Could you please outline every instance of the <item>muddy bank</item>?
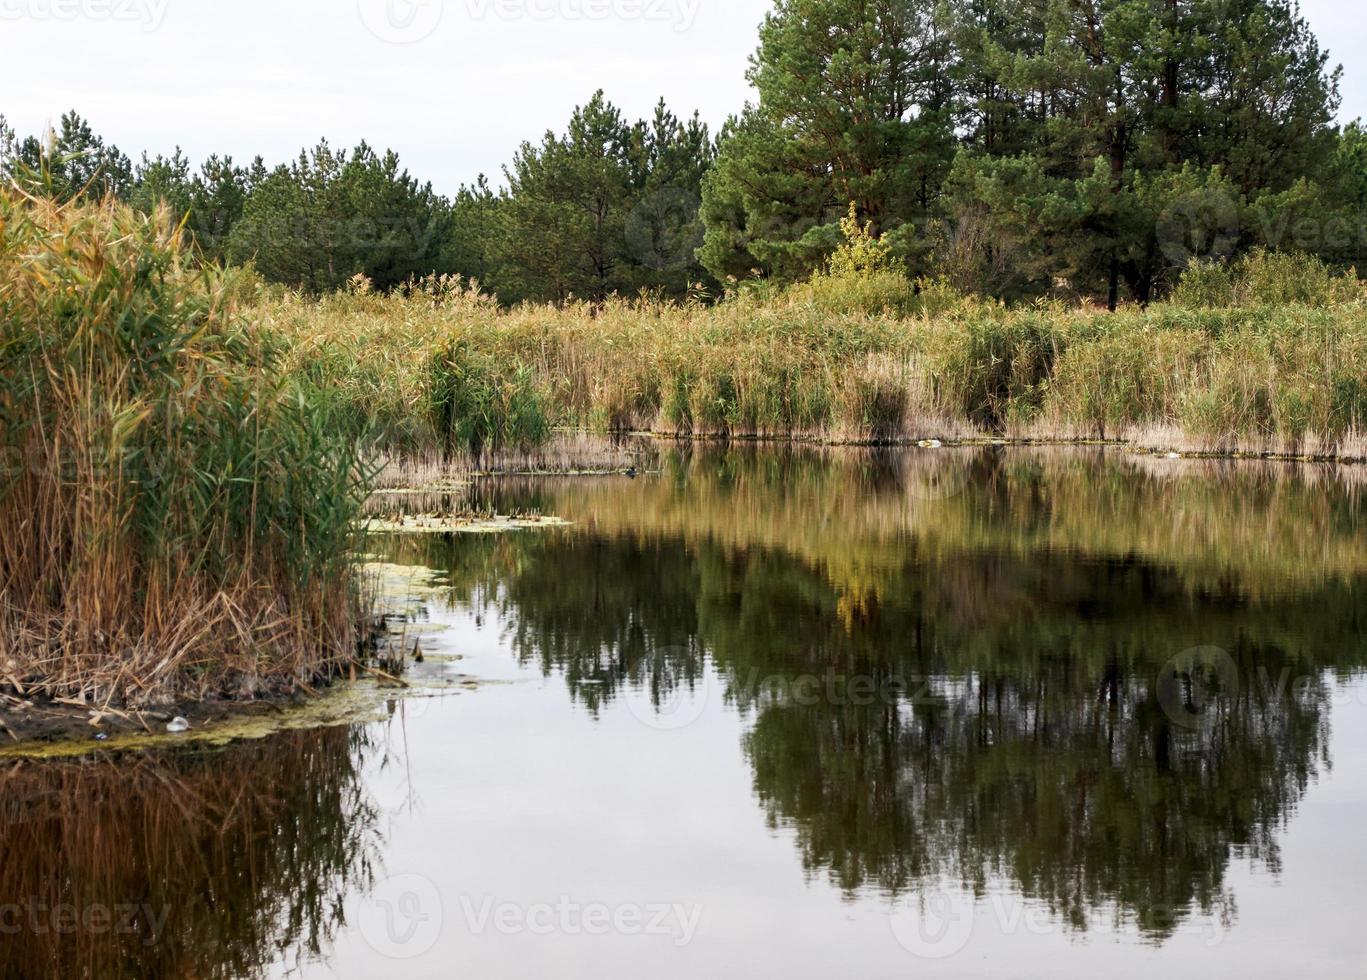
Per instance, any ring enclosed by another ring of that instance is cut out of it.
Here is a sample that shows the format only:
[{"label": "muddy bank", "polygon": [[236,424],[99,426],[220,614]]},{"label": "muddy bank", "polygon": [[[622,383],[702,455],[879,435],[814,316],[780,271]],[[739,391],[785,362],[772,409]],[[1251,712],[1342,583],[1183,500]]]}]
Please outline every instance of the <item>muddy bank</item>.
[{"label": "muddy bank", "polygon": [[29,699],[7,694],[0,696],[0,751],[20,745],[30,748],[47,743],[87,743],[93,748],[107,742],[128,737],[168,737],[168,728],[178,719],[186,720],[190,727],[187,733],[233,721],[277,718],[307,703],[309,699],[302,695],[248,702],[229,700],[189,701],[153,710],[121,710],[71,703],[60,703],[44,697]]},{"label": "muddy bank", "polygon": [[1056,449],[1105,447],[1141,456],[1179,456],[1193,459],[1325,463],[1353,466],[1367,465],[1367,441],[1357,438],[1338,443],[1312,438],[1296,445],[1282,439],[1262,442],[1238,441],[1227,446],[1192,437],[1176,429],[1157,428],[1118,438],[1068,432],[1054,433],[1036,427],[1027,434],[989,435],[953,432],[940,435],[871,439],[848,438],[826,433],[652,433],[647,436],[663,445],[723,446],[728,445],[798,446],[905,451],[948,448],[987,448],[991,447]]},{"label": "muddy bank", "polygon": [[458,658],[424,652],[424,640],[432,628],[424,620],[425,605],[440,596],[445,585],[442,573],[417,566],[398,566],[361,556],[358,567],[373,609],[367,653],[330,681],[287,693],[240,699],[220,696],[197,700],[186,699],[140,708],[42,696],[13,686],[0,689],[0,758],[74,756],[107,750],[139,750],[183,743],[223,744],[266,737],[280,732],[346,725],[380,719],[402,700],[442,697],[475,689],[479,682],[459,671]]},{"label": "muddy bank", "polygon": [[[73,758],[105,753],[136,752],[180,746],[220,746],[269,738],[280,734],[380,722],[397,713],[403,704],[462,695],[476,691],[490,682],[449,671],[450,663],[441,663],[431,673],[419,671],[406,682],[397,683],[378,677],[366,677],[353,682],[341,682],[316,695],[250,702],[224,701],[187,702],[172,709],[102,717],[96,725],[89,709],[46,702],[18,712],[5,708],[5,728],[0,729],[0,759]],[[178,717],[190,725],[185,731],[168,732],[168,726]]]}]

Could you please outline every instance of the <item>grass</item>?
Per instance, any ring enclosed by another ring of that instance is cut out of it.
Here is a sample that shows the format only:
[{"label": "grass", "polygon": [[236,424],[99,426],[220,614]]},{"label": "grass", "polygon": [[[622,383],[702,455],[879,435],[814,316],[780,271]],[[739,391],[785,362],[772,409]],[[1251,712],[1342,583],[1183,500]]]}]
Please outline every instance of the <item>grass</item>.
[{"label": "grass", "polygon": [[1367,457],[1367,306],[1356,278],[1335,275],[1314,260],[1256,254],[1235,265],[1195,267],[1170,303],[1109,313],[1055,302],[1016,309],[954,295],[937,283],[914,283],[880,270],[829,272],[785,291],[748,283],[719,305],[660,303],[648,297],[557,307],[525,305],[506,311],[472,287],[449,281],[423,283],[386,297],[361,290],[316,300],[263,291],[256,314],[294,343],[289,361],[313,382],[338,391],[374,445],[394,458],[448,461],[470,455],[482,463],[534,452],[559,429],[608,433],[647,431],[674,437],[797,439],[836,443],[898,443],[930,438],[993,437],[1070,441],[1113,440],[1191,452]]},{"label": "grass", "polygon": [[355,655],[360,609],[351,558],[367,474],[343,418],[358,406],[281,369],[283,343],[242,315],[243,276],[200,268],[165,211],[149,218],[117,204],[64,207],[0,192],[0,522],[0,682],[22,692],[105,704],[221,694],[254,695],[309,685]]}]

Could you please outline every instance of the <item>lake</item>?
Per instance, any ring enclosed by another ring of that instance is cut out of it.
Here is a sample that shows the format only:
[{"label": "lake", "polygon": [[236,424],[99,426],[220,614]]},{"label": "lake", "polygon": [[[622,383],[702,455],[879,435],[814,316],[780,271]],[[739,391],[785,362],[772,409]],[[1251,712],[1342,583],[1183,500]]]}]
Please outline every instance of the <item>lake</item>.
[{"label": "lake", "polygon": [[1367,473],[1345,468],[1144,458],[1108,449],[945,449],[896,452],[665,447],[651,453],[639,476],[483,480],[467,496],[391,498],[385,506],[558,516],[569,525],[501,533],[379,536],[370,546],[425,655],[408,682],[359,722],[236,743],[0,765],[0,977],[638,977],[1269,977],[1358,976],[1367,964],[1367,854],[1357,845],[1367,810]]}]

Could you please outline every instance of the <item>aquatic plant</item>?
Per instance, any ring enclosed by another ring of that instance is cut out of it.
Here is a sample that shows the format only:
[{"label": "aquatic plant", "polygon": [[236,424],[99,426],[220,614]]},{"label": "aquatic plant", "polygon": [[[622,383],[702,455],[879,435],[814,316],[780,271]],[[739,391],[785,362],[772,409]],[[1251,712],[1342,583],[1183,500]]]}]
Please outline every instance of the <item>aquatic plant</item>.
[{"label": "aquatic plant", "polygon": [[0,682],[19,690],[107,703],[220,693],[243,695],[306,686],[355,654],[360,607],[350,558],[366,477],[358,447],[343,417],[346,401],[281,368],[282,342],[241,314],[241,300],[255,292],[240,274],[205,268],[189,254],[166,210],[147,217],[117,203],[60,206],[5,191],[0,194],[0,585]]},{"label": "aquatic plant", "polygon": [[[1357,281],[1333,276],[1315,261],[1259,254],[1227,268],[1193,267],[1190,289],[1172,304],[1124,308],[1117,314],[1057,302],[1019,308],[956,297],[946,288],[854,262],[788,289],[746,288],[717,304],[662,302],[651,297],[504,309],[466,285],[414,288],[391,295],[342,295],[314,300],[288,294],[263,296],[253,314],[295,340],[287,361],[313,382],[337,391],[382,450],[399,457],[441,458],[503,447],[513,453],[534,451],[557,428],[613,433],[647,430],[678,437],[772,438],[865,443],[976,436],[1125,441],[1165,450],[1366,457],[1367,320]],[[1212,275],[1226,276],[1230,288],[1211,290]],[[1205,291],[1224,305],[1211,306],[1197,300]]]},{"label": "aquatic plant", "polygon": [[434,430],[442,444],[443,459],[448,461],[460,453],[468,454],[478,464],[488,450],[499,450],[508,445],[527,450],[546,442],[550,430],[537,380],[526,366],[506,366],[490,353],[474,349],[466,339],[460,337],[430,357],[430,410]]}]

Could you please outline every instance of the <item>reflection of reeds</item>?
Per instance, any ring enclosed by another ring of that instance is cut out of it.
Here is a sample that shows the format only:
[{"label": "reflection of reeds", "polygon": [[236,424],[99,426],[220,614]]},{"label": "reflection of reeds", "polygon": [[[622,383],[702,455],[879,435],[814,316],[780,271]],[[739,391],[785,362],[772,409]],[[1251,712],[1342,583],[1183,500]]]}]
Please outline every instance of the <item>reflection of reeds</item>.
[{"label": "reflection of reeds", "polygon": [[357,604],[350,563],[354,515],[363,496],[359,463],[327,397],[280,373],[277,342],[239,317],[236,278],[196,268],[167,213],[147,218],[117,204],[60,207],[0,193],[0,561],[0,682],[59,696],[141,701],[216,691],[250,694],[311,679],[354,651]]},{"label": "reflection of reeds", "polygon": [[1010,449],[913,451],[889,454],[814,448],[776,452],[743,450],[669,453],[664,476],[639,481],[545,482],[534,493],[538,509],[602,533],[655,538],[663,534],[740,551],[762,547],[800,557],[834,578],[864,588],[899,572],[911,554],[942,556],[991,550],[1029,557],[1045,551],[1105,558],[1140,557],[1173,571],[1193,588],[1220,588],[1233,579],[1247,593],[1281,594],[1334,579],[1347,580],[1367,574],[1367,538],[1362,533],[1363,473],[1354,468],[1296,464],[1153,459],[1098,449]]},{"label": "reflection of reeds", "polygon": [[619,473],[633,467],[644,469],[656,456],[655,445],[648,439],[594,434],[576,430],[558,430],[537,446],[505,447],[484,452],[478,460],[468,456],[458,455],[448,459],[439,453],[386,454],[375,484],[379,489],[418,490],[453,486],[454,482],[476,475],[507,474],[552,474]]},{"label": "reflection of reeds", "polygon": [[[358,782],[361,730],[340,728],[285,734],[224,749],[160,756],[117,756],[71,762],[19,762],[0,776],[0,906],[19,927],[0,940],[0,977],[54,977],[241,978],[257,975],[283,952],[305,957],[322,951],[340,922],[343,889],[369,883],[376,814]],[[80,917],[78,926],[67,925],[68,908]]]}]

